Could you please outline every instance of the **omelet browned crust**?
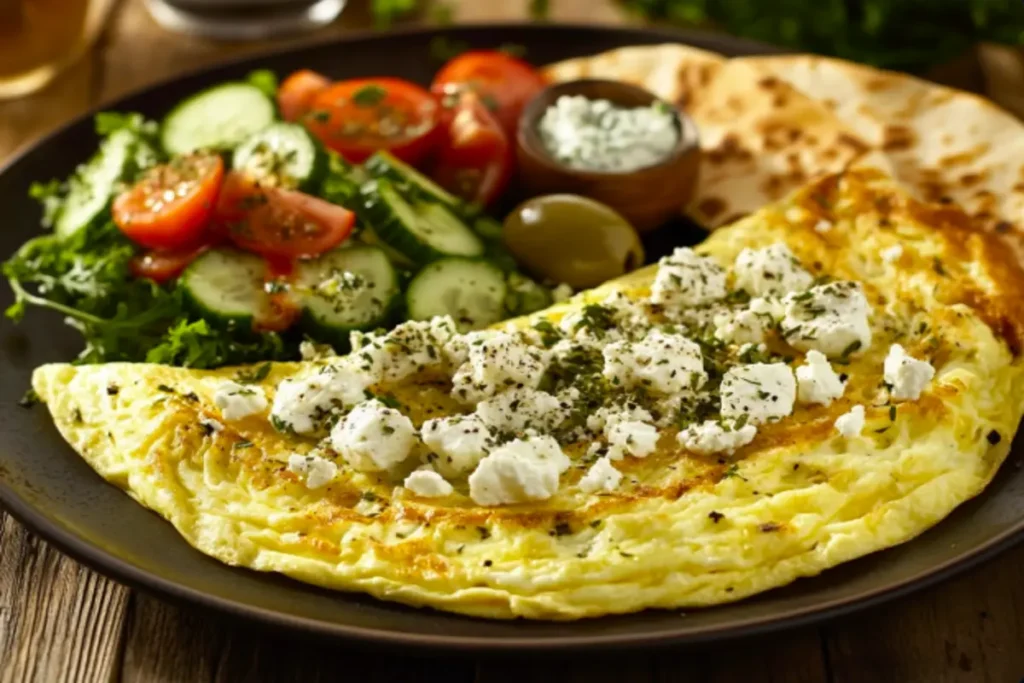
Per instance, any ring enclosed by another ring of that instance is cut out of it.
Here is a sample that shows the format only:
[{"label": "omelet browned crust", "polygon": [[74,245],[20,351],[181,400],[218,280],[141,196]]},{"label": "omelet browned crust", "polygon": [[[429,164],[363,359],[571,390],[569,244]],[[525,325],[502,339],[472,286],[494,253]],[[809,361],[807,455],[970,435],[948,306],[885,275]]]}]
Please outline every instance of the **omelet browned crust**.
[{"label": "omelet browned crust", "polygon": [[[35,371],[34,385],[66,439],[102,476],[169,520],[193,547],[232,565],[277,572],[324,587],[365,592],[380,598],[492,618],[571,619],[657,608],[704,606],[737,600],[913,538],[985,488],[1006,456],[1024,409],[1023,316],[1014,300],[1024,288],[1024,273],[991,236],[973,229],[964,214],[951,207],[931,207],[910,199],[878,173],[850,172],[821,180],[708,238],[700,250],[728,265],[743,247],[785,242],[812,273],[861,281],[872,306],[873,346],[843,369],[852,378],[844,396],[830,406],[798,406],[794,415],[760,429],[754,441],[729,457],[687,455],[667,433],[654,456],[620,461],[626,480],[617,491],[587,496],[575,486],[586,467],[578,463],[563,475],[559,494],[546,503],[488,508],[475,506],[457,482],[457,495],[439,501],[417,498],[391,480],[346,469],[327,487],[311,491],[285,467],[289,454],[308,452],[314,444],[274,432],[264,415],[227,423],[212,402],[216,387],[238,369],[203,372],[154,365],[44,366]],[[938,370],[919,401],[880,405],[879,398],[883,359],[894,341]],[[453,409],[443,386],[416,384],[393,388],[416,422]],[[546,312],[553,318],[611,290],[645,297],[654,272],[647,268]],[[855,404],[867,405],[867,426],[859,438],[840,437],[832,423]],[[299,364],[278,364],[260,384],[271,397],[277,382],[299,370]],[[879,253],[900,242],[904,251],[893,261]],[[218,432],[204,418],[225,423]]]}]

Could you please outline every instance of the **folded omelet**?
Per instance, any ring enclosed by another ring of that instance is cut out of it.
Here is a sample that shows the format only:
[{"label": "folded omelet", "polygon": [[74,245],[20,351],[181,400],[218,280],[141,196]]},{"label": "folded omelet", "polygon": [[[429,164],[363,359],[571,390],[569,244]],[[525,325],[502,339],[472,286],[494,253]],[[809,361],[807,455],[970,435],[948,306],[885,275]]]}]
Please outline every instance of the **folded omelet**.
[{"label": "folded omelet", "polygon": [[[226,563],[409,604],[492,618],[572,619],[656,608],[706,606],[737,600],[913,538],[983,490],[1007,455],[1024,408],[1024,368],[1020,356],[1024,317],[1015,299],[1024,289],[1024,275],[1010,255],[953,207],[924,205],[910,199],[881,175],[866,171],[830,176],[710,236],[694,253],[688,250],[513,325],[535,340],[536,354],[598,358],[592,378],[610,397],[629,388],[625,435],[610,428],[610,412],[585,401],[586,387],[524,377],[509,389],[536,393],[506,404],[485,379],[508,355],[473,362],[473,347],[489,337],[462,338],[456,372],[401,373],[374,386],[309,382],[344,362],[353,373],[373,342],[346,358],[205,372],[146,364],[48,365],[37,369],[32,382],[62,434],[100,475],[170,521],[193,547]],[[462,439],[487,451],[474,455],[454,441],[431,438],[441,421],[490,399],[486,440]],[[637,339],[620,328],[610,301],[632,302],[654,320]],[[319,402],[313,412],[288,412],[299,400]],[[540,395],[556,398],[548,410],[535,410]]]}]

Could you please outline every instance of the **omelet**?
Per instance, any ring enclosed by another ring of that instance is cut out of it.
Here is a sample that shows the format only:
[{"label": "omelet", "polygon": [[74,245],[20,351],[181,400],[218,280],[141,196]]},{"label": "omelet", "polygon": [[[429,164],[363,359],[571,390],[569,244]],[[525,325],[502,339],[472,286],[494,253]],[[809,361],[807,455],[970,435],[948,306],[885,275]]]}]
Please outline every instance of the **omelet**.
[{"label": "omelet", "polygon": [[[615,459],[607,434],[563,443],[554,479],[541,477],[503,488],[446,470],[418,439],[412,457],[394,467],[382,461],[386,451],[373,448],[360,460],[342,456],[303,425],[271,419],[286,381],[320,371],[333,359],[206,371],[143,364],[47,365],[36,370],[32,383],[66,440],[101,476],[168,520],[193,547],[230,565],[280,573],[311,584],[480,617],[567,620],[659,608],[708,606],[739,600],[914,538],[984,489],[1005,459],[1024,410],[1023,312],[1015,299],[1024,288],[1024,274],[1011,255],[952,206],[928,206],[910,198],[879,172],[853,171],[828,176],[714,234],[696,249],[583,294],[512,326],[534,333],[568,328],[564,321],[595,315],[611,293],[632,301],[653,301],[662,314],[690,315],[696,291],[725,277],[733,311],[789,304],[742,345],[736,318],[704,326],[715,341],[701,342],[704,368],[689,368],[680,408],[660,422],[642,457],[628,438]],[[466,412],[448,375],[407,378],[369,390],[386,403],[397,428],[407,418],[426,437],[425,421]],[[738,264],[754,255],[781,254],[801,265],[785,277],[762,277],[742,296]],[[818,294],[855,292],[844,306],[866,305],[866,325],[855,324],[855,311],[832,327],[813,324]],[[686,259],[700,258],[708,277],[669,296],[664,288]],[[687,415],[684,406],[718,380],[711,417]],[[678,375],[654,375],[655,363],[631,368],[655,386]],[[709,366],[716,353],[737,358],[716,381]],[[596,340],[607,374],[613,340]],[[743,400],[778,399],[778,411],[766,400],[748,413]],[[742,384],[755,370],[763,381],[755,392]],[[331,434],[352,420],[335,414]],[[418,471],[437,486],[412,485]],[[528,502],[506,503],[509,496],[524,495]],[[785,322],[805,312],[801,326]],[[671,337],[670,321],[657,329]]]}]

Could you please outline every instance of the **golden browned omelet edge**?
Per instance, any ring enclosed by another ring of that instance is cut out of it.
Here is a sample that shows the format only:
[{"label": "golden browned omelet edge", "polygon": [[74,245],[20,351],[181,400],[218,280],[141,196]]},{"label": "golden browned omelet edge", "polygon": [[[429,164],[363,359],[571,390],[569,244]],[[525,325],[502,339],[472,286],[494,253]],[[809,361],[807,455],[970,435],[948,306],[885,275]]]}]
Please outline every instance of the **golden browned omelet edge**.
[{"label": "golden browned omelet edge", "polygon": [[[225,430],[208,436],[198,418],[221,419],[212,399],[218,384],[237,370],[200,371],[143,364],[49,365],[38,368],[32,382],[64,437],[103,477],[170,521],[193,547],[228,564],[276,572],[329,588],[364,592],[388,600],[491,618],[573,619],[646,609],[706,606],[737,600],[913,538],[983,489],[1005,458],[1024,409],[1024,367],[1019,354],[1024,322],[1012,299],[1024,290],[1024,274],[1011,258],[953,207],[923,205],[910,199],[881,175],[866,171],[830,176],[710,237],[699,249],[728,266],[741,249],[784,241],[813,273],[861,280],[874,307],[874,345],[847,368],[852,378],[846,396],[827,408],[798,406],[792,418],[762,428],[754,442],[729,458],[700,458],[682,453],[666,435],[656,455],[620,462],[626,478],[620,491],[587,497],[573,486],[583,469],[571,468],[557,497],[538,505],[480,508],[461,493],[443,501],[420,500],[384,478],[342,469],[335,483],[311,492],[285,468],[289,453],[309,451],[313,444],[278,435],[262,415],[226,424]],[[931,358],[939,372],[918,402],[873,406],[888,345],[897,339],[914,355]],[[646,296],[654,271],[652,266],[546,311],[552,319],[615,288],[634,296]],[[868,403],[868,423],[861,438],[845,439],[833,430],[834,419],[857,403]],[[435,388],[408,387],[406,405],[445,407]],[[261,385],[272,399],[275,384],[297,371],[302,364],[276,364]],[[906,248],[895,264],[883,260],[878,252],[899,242]]]}]

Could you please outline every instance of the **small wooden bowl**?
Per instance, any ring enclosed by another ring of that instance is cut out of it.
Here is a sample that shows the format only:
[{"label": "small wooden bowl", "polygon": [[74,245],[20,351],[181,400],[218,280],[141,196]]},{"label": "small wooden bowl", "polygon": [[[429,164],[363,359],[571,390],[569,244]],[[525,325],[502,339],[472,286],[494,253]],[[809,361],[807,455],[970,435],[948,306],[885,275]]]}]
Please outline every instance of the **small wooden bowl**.
[{"label": "small wooden bowl", "polygon": [[519,182],[529,196],[557,193],[569,193],[587,196],[608,205],[620,213],[640,232],[648,231],[679,215],[694,193],[699,173],[701,153],[697,128],[688,116],[670,103],[665,103],[675,116],[680,134],[677,148],[662,161],[654,165],[627,172],[604,172],[573,169],[555,160],[547,151],[536,126],[546,110],[562,95],[582,95],[592,99],[606,99],[621,106],[632,107],[648,106],[659,99],[647,90],[624,82],[594,79],[583,79],[551,85],[534,97],[525,107],[518,124],[517,145]]}]

